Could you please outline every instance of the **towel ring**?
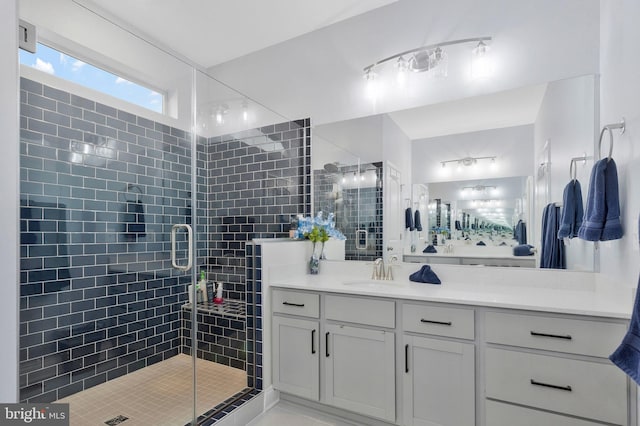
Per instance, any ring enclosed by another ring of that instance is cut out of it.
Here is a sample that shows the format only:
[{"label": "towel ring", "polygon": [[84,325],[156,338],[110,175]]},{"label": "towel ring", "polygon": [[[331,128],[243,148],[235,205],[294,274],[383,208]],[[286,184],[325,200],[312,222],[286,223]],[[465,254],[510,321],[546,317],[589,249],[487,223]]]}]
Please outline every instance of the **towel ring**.
[{"label": "towel ring", "polygon": [[607,158],[607,162],[611,161],[611,159],[613,148],[613,137],[611,128],[607,126],[606,126],[601,130],[598,148],[598,152],[599,158],[602,158],[601,153],[601,149],[602,141],[604,134],[605,131],[608,131],[610,140],[609,153]]},{"label": "towel ring", "polygon": [[575,165],[575,161],[572,159],[570,163],[570,176],[571,180],[575,182],[577,178],[577,166]]}]

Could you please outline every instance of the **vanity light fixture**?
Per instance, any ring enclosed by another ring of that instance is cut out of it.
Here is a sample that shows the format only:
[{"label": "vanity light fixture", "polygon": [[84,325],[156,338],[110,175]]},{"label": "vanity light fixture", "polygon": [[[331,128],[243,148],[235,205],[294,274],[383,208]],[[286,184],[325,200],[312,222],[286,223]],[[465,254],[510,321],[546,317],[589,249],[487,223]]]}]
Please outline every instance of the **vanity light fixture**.
[{"label": "vanity light fixture", "polygon": [[386,63],[395,60],[396,76],[397,83],[400,87],[406,83],[408,71],[419,73],[426,72],[435,77],[448,77],[448,55],[444,48],[450,46],[461,44],[474,43],[475,47],[472,52],[472,58],[471,69],[473,78],[485,77],[491,74],[492,67],[488,53],[489,47],[487,43],[491,41],[493,37],[485,36],[479,37],[453,40],[419,47],[392,55],[367,66],[363,69],[367,87],[366,89],[368,97],[376,98],[377,77],[376,70]]},{"label": "vanity light fixture", "polygon": [[466,166],[470,166],[476,164],[480,160],[490,160],[494,164],[496,160],[496,156],[486,156],[484,157],[467,157],[459,159],[450,160],[442,161],[441,164],[444,169],[447,163],[456,163],[460,166],[462,165]]},{"label": "vanity light fixture", "polygon": [[470,190],[476,192],[486,192],[488,188],[489,189],[496,190],[497,188],[496,186],[476,185],[474,186],[470,186],[461,188],[464,190]]}]

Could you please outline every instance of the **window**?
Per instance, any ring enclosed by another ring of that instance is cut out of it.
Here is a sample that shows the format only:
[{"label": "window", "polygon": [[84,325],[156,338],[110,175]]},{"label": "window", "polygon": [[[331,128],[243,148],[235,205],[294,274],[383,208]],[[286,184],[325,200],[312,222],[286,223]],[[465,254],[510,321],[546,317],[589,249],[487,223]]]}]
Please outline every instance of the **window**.
[{"label": "window", "polygon": [[163,113],[164,96],[155,91],[130,81],[120,76],[108,72],[42,44],[37,43],[37,54],[32,54],[23,50],[19,50],[20,63],[34,68],[46,73],[71,81],[89,88],[146,108],[159,113]]}]

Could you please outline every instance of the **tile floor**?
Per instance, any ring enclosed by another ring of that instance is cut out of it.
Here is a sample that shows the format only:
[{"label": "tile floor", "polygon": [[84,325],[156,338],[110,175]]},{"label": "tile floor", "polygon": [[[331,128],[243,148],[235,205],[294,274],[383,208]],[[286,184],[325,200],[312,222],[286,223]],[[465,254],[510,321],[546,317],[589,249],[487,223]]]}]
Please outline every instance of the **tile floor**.
[{"label": "tile floor", "polygon": [[362,426],[358,423],[354,423],[304,407],[287,402],[281,401],[264,413],[250,422],[247,426]]},{"label": "tile floor", "polygon": [[[192,409],[192,359],[189,355],[180,354],[164,361],[150,366],[94,387],[56,402],[70,403],[70,426],[116,425],[131,426],[181,426],[191,421]],[[246,388],[247,378],[245,371],[204,360],[198,359],[196,363],[197,379],[197,405],[198,415],[203,413],[234,394]],[[106,422],[119,416],[128,417],[123,421]]]}]

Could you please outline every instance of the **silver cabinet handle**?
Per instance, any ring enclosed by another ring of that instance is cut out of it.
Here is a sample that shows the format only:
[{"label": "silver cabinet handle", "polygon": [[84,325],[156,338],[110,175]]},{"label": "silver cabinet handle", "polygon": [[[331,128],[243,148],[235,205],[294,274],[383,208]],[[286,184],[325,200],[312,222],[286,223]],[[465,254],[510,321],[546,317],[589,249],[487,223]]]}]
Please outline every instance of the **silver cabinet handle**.
[{"label": "silver cabinet handle", "polygon": [[[190,225],[186,224],[176,224],[172,226],[171,233],[171,260],[173,268],[182,271],[186,271],[190,270],[193,264],[192,237],[192,229]],[[176,235],[179,229],[185,229],[187,232],[188,256],[186,265],[178,265],[176,257]]]}]

